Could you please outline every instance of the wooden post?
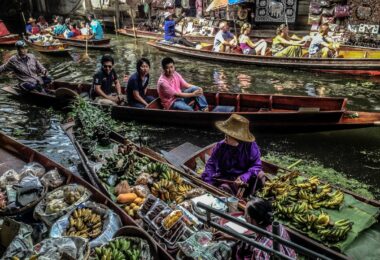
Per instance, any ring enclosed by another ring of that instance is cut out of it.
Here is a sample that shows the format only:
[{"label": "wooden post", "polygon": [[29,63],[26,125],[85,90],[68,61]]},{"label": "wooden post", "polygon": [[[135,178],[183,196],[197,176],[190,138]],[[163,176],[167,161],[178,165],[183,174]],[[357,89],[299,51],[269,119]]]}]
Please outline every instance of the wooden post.
[{"label": "wooden post", "polygon": [[118,31],[116,23],[116,18],[114,15],[113,19],[114,17],[114,25],[116,37],[118,36]]},{"label": "wooden post", "polygon": [[134,17],[132,8],[130,5],[130,14],[132,21],[132,26],[134,34],[134,38],[137,39],[136,29],[135,28]]},{"label": "wooden post", "polygon": [[115,16],[116,22],[115,20],[115,25],[116,29],[115,27],[116,33],[118,28],[119,30],[120,20],[120,13],[119,0],[115,0]]}]

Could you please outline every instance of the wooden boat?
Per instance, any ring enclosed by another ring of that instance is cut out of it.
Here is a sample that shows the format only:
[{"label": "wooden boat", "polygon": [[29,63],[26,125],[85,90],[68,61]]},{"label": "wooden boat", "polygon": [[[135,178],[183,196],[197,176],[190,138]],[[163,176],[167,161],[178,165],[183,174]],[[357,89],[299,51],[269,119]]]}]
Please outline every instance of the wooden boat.
[{"label": "wooden boat", "polygon": [[60,45],[55,45],[45,46],[41,43],[33,42],[28,39],[29,38],[24,37],[24,40],[27,44],[29,46],[33,49],[41,53],[51,55],[60,56],[69,55],[69,51],[73,50],[69,48],[68,49],[68,45],[63,43],[58,44]]},{"label": "wooden boat", "polygon": [[[94,201],[105,205],[111,209],[119,215],[122,221],[123,225],[130,225],[138,227],[137,223],[130,217],[119,207],[97,189],[80,177],[74,174],[59,164],[49,159],[45,156],[38,152],[20,143],[1,132],[0,133],[0,161],[2,162],[0,165],[0,175],[4,173],[6,170],[11,169],[20,170],[26,163],[34,161],[39,163],[48,170],[53,169],[57,169],[61,175],[66,176],[66,184],[75,183],[83,186],[89,190],[92,194],[91,199]],[[157,242],[156,245],[159,251],[159,259],[173,259]],[[149,235],[139,227],[141,232],[146,234],[149,238]]]},{"label": "wooden boat", "polygon": [[[212,150],[216,144],[212,144],[202,149],[198,147],[188,143],[185,143],[169,152],[164,156],[168,161],[176,165],[181,164],[186,173],[200,180],[200,175],[196,172],[197,162],[200,159],[204,164],[211,155]],[[350,259],[349,257],[339,252],[325,246],[312,239],[309,238],[295,230],[287,228],[293,242],[301,244],[324,255],[333,259]],[[289,170],[265,161],[262,162],[263,171],[268,175],[274,176],[279,173],[287,173],[291,171]],[[358,200],[367,204],[380,208],[380,201],[365,198],[348,190],[341,188],[337,188],[347,194],[351,195]],[[210,186],[210,185],[202,181],[199,185],[206,187]],[[244,202],[239,204],[240,207],[244,208]],[[380,220],[380,216],[376,216],[378,220]],[[194,152],[198,148],[200,149],[198,151]]]},{"label": "wooden boat", "polygon": [[[54,39],[58,39],[62,42],[75,47],[86,48],[86,36],[81,35],[76,37],[68,38],[67,39],[63,36],[53,36]],[[101,40],[91,39],[91,38],[87,40],[88,48],[91,49],[107,50],[111,49],[110,40],[112,39],[106,38],[105,38]]]},{"label": "wooden boat", "polygon": [[195,58],[206,59],[215,61],[235,63],[251,65],[277,67],[292,69],[306,70],[333,73],[368,76],[380,76],[380,50],[378,49],[341,47],[338,58],[311,58],[307,57],[293,58],[276,57],[272,56],[246,55],[238,53],[228,53],[212,52],[212,45],[209,45],[201,49],[197,49],[174,44],[166,44],[159,41],[149,41],[149,45],[163,51],[182,55]]},{"label": "wooden boat", "polygon": [[13,45],[20,39],[19,35],[15,34],[9,34],[11,35],[1,36],[0,39],[0,45],[9,46]]},{"label": "wooden boat", "polygon": [[[287,131],[294,132],[308,132],[328,130],[350,129],[380,126],[380,112],[363,112],[349,111],[346,106],[347,98],[331,98],[261,94],[249,94],[217,93],[205,92],[210,112],[163,110],[158,98],[151,102],[146,109],[135,108],[127,106],[111,106],[111,114],[115,119],[124,120],[136,120],[149,123],[161,124],[168,124],[187,127],[200,128],[213,128],[215,121],[228,119],[232,112],[211,112],[218,106],[229,106],[234,108],[236,113],[246,117],[251,121],[255,131],[266,130],[264,131],[281,132]],[[59,106],[67,105],[68,101],[72,96],[65,97],[60,95],[57,99],[55,93],[58,89],[67,88],[81,94],[88,92],[92,85],[86,84],[73,84],[65,82],[54,82],[50,93],[26,92],[17,87],[5,86],[2,90],[15,96],[24,97],[31,101],[41,104]],[[148,89],[148,95],[158,97],[156,89]]]},{"label": "wooden boat", "polygon": [[[150,31],[141,30],[137,29],[133,30],[132,28],[126,28],[124,29],[118,29],[117,31],[119,34],[131,37],[135,37],[135,33],[136,34],[136,38],[140,38],[154,40],[158,40],[163,39],[163,35],[164,35],[162,32]],[[211,36],[191,35],[182,35],[188,40],[194,42],[201,42],[212,43],[215,37]]]}]

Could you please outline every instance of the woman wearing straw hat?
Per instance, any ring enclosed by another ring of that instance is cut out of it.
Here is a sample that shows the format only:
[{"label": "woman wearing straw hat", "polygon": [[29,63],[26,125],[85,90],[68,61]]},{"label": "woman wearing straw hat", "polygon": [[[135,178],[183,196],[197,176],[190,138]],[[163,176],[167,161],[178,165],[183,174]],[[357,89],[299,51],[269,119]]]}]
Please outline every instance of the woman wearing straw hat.
[{"label": "woman wearing straw hat", "polygon": [[202,179],[206,182],[222,189],[232,194],[236,194],[240,186],[249,185],[243,196],[247,196],[265,183],[265,176],[262,170],[262,165],[260,157],[260,151],[255,141],[255,138],[249,130],[249,121],[244,117],[237,114],[232,114],[230,118],[224,121],[220,121],[216,122],[216,126],[221,132],[225,134],[225,139],[217,143],[210,158],[207,162],[205,170],[202,175]]},{"label": "woman wearing straw hat", "polygon": [[27,23],[26,28],[26,33],[29,35],[34,35],[40,33],[40,27],[36,24],[36,20],[34,18],[30,17]]}]

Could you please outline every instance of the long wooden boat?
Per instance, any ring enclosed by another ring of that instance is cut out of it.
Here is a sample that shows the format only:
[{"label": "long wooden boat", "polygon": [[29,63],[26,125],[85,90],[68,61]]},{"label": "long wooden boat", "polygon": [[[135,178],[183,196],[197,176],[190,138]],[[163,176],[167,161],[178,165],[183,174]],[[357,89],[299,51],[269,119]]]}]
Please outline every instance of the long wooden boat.
[{"label": "long wooden boat", "polygon": [[[91,200],[105,205],[119,215],[122,221],[123,225],[130,225],[138,227],[137,223],[118,206],[111,200],[103,194],[96,188],[79,176],[76,175],[59,164],[51,160],[45,156],[31,148],[28,147],[18,142],[0,131],[0,176],[9,169],[19,170],[27,163],[32,162],[38,162],[48,170],[57,169],[61,175],[66,177],[66,184],[75,183],[84,186],[92,193]],[[159,255],[158,259],[173,259],[157,242],[156,245],[159,251]],[[145,231],[140,228],[141,232],[145,233]]]},{"label": "long wooden boat", "polygon": [[[200,174],[196,172],[197,170],[197,161],[201,160],[205,164],[210,157],[215,144],[212,144],[192,153],[197,147],[189,143],[185,143],[169,152],[165,157],[170,161],[173,159],[173,164],[181,163],[183,168],[187,174],[192,176],[200,180]],[[305,244],[312,249],[334,259],[350,259],[350,257],[318,243],[315,241],[292,229],[288,228],[291,238],[295,243]],[[262,160],[263,171],[269,175],[274,176],[280,173],[288,173],[290,170]],[[358,200],[367,204],[380,208],[380,201],[365,198],[348,190],[341,188],[337,188],[341,191],[352,196]],[[206,187],[211,186],[201,180],[200,185]],[[376,220],[380,221],[380,216],[378,216]],[[244,203],[238,205],[244,207]]]},{"label": "long wooden boat", "polygon": [[341,48],[338,58],[311,58],[307,57],[293,58],[253,55],[245,55],[237,53],[230,53],[212,52],[212,44],[201,49],[192,48],[175,44],[168,44],[157,41],[151,41],[147,44],[162,51],[178,54],[190,57],[210,60],[223,62],[236,63],[250,65],[277,67],[292,69],[307,70],[331,73],[368,76],[380,76],[380,49],[356,48]]},{"label": "long wooden boat", "polygon": [[20,39],[19,35],[15,34],[8,34],[10,35],[2,36],[0,38],[0,45],[3,45],[8,46],[13,45]]},{"label": "long wooden boat", "polygon": [[[236,113],[246,117],[251,121],[256,132],[262,130],[276,132],[308,132],[328,130],[353,129],[380,126],[380,112],[363,112],[349,111],[346,106],[347,98],[333,98],[279,95],[261,94],[249,94],[217,93],[205,92],[210,112],[163,110],[158,98],[151,102],[147,108],[143,109],[126,106],[104,106],[104,108],[111,109],[111,114],[113,118],[126,121],[133,120],[156,124],[166,124],[197,128],[214,128],[214,122],[220,120],[226,120],[233,112],[212,112],[216,107],[225,106],[233,107]],[[55,93],[58,89],[67,88],[81,94],[89,91],[91,84],[73,84],[65,82],[54,82],[50,93],[26,92],[17,87],[6,86],[1,89],[17,97],[24,97],[31,101],[44,105],[63,106],[68,104],[68,100],[63,96],[56,97]],[[158,97],[156,89],[148,89],[148,95]]]},{"label": "long wooden boat", "polygon": [[30,41],[28,38],[24,37],[24,40],[27,44],[29,46],[33,49],[41,53],[50,55],[59,56],[70,55],[69,52],[73,49],[68,48],[68,45],[63,43],[58,44],[56,45],[44,46],[43,44]]},{"label": "long wooden boat", "polygon": [[[53,36],[54,39],[57,39],[64,43],[65,43],[71,46],[82,48],[86,48],[86,36],[78,36],[70,38],[66,38],[63,36]],[[89,38],[91,39],[87,39],[87,45],[89,49],[109,50],[111,47],[110,43],[111,39],[110,38],[106,38],[99,40],[93,39]]]},{"label": "long wooden boat", "polygon": [[[202,187],[208,192],[216,196],[224,197],[229,196],[229,194],[215,187],[204,182],[196,176],[182,171],[174,165],[162,159],[160,155],[156,154],[148,148],[141,150],[141,148],[137,147],[138,154],[149,158],[152,162],[160,162],[166,164],[167,166],[181,174],[184,178],[186,182],[194,187]],[[91,161],[87,157],[78,141],[76,141],[73,132],[73,123],[62,125],[62,128],[69,137],[76,148],[80,158],[81,158],[81,162],[87,173],[90,177],[96,187],[105,194],[111,195],[93,169]],[[309,238],[297,232],[298,231],[289,230],[293,240],[298,241],[300,245],[301,245],[320,253],[323,252],[324,255],[337,259],[345,259],[345,256],[320,244]],[[127,139],[112,131],[110,136],[114,142],[121,144],[130,143]],[[282,171],[286,172],[287,170],[275,165],[268,163],[264,163],[264,170],[270,173],[276,172],[281,169]],[[243,210],[245,206],[245,203],[239,203],[239,207]],[[178,149],[175,154],[182,153]],[[185,153],[189,151],[188,149]]]}]

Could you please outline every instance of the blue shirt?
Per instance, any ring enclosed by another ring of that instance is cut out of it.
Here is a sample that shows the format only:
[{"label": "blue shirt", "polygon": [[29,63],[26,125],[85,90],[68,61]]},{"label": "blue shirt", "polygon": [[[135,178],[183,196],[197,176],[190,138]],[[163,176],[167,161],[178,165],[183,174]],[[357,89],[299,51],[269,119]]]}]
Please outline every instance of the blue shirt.
[{"label": "blue shirt", "polygon": [[223,32],[221,29],[215,36],[214,42],[213,51],[219,52],[220,51],[220,47],[222,43],[222,42],[231,40],[235,37],[234,36],[231,32],[227,31],[228,32]]},{"label": "blue shirt", "polygon": [[32,33],[32,25],[31,24],[27,24],[26,27],[26,32]]},{"label": "blue shirt", "polygon": [[174,20],[166,20],[164,23],[164,39],[167,41],[169,41],[176,36],[175,33],[175,24],[176,24]]},{"label": "blue shirt", "polygon": [[96,40],[100,40],[103,39],[104,36],[103,29],[99,21],[97,20],[92,20],[91,24],[90,25],[92,31],[94,35],[94,37]]},{"label": "blue shirt", "polygon": [[141,97],[144,98],[145,96],[145,90],[148,85],[149,81],[149,74],[142,80],[138,72],[135,72],[129,79],[127,85],[127,97],[128,103],[135,103],[140,101],[135,100],[134,96],[133,95],[133,91],[138,91]]},{"label": "blue shirt", "polygon": [[64,33],[67,29],[67,26],[64,24],[59,24],[55,26],[53,32],[54,35],[60,35]]}]

